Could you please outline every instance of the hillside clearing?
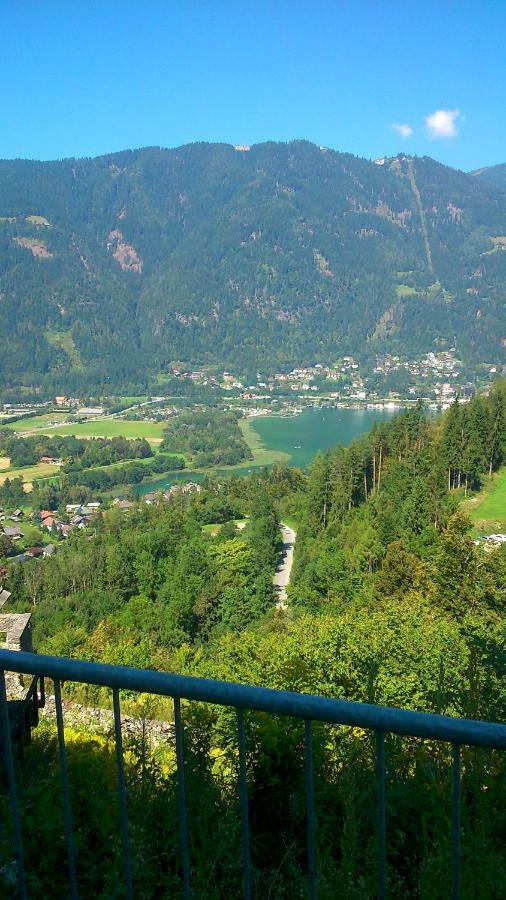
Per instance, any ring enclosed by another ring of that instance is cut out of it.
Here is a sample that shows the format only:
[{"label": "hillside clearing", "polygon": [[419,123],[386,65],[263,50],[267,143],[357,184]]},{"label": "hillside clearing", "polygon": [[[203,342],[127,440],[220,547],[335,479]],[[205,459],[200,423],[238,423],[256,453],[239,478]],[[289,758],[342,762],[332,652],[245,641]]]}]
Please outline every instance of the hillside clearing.
[{"label": "hillside clearing", "polygon": [[406,297],[416,295],[418,294],[418,291],[414,288],[406,284],[400,284],[396,286],[396,292],[398,297]]},{"label": "hillside clearing", "polygon": [[473,522],[474,526],[473,531],[478,534],[487,534],[506,531],[506,465],[486,481],[483,488],[476,497],[463,501],[463,506]]},{"label": "hillside clearing", "polygon": [[72,335],[70,331],[63,331],[45,330],[44,335],[48,343],[55,348],[64,352],[67,356],[75,369],[82,369],[83,367],[79,352],[75,345]]}]

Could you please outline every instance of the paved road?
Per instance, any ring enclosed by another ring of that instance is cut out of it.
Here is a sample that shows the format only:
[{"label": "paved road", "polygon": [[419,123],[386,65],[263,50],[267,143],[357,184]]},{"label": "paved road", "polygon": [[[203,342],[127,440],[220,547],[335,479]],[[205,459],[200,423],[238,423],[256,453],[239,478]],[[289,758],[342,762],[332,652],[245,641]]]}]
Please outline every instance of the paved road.
[{"label": "paved road", "polygon": [[287,609],[286,599],[287,597],[286,588],[290,581],[291,572],[293,561],[294,546],[296,538],[296,532],[281,522],[281,535],[283,544],[280,556],[280,560],[274,576],[274,585],[276,589],[278,597],[276,605],[279,609]]}]

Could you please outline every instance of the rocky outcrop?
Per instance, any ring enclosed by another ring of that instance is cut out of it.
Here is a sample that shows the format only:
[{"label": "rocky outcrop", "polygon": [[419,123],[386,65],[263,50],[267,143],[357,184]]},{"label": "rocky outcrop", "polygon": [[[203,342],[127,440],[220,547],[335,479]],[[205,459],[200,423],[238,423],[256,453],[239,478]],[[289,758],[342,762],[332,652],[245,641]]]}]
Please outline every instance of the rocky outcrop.
[{"label": "rocky outcrop", "polygon": [[54,254],[47,248],[46,244],[42,241],[24,237],[17,237],[13,239],[20,247],[30,250],[34,257],[42,259],[48,259],[53,258]]},{"label": "rocky outcrop", "polygon": [[111,252],[113,257],[119,264],[124,271],[131,271],[141,274],[143,267],[143,262],[140,256],[133,246],[128,244],[124,239],[123,233],[118,229],[114,229],[109,232],[107,240],[107,249]]}]

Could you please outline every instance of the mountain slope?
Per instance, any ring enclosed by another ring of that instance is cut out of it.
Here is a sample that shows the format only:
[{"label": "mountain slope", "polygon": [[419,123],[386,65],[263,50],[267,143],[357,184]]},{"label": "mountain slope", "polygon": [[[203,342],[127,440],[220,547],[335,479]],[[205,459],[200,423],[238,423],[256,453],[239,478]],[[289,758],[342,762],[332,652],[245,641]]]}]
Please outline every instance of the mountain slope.
[{"label": "mountain slope", "polygon": [[0,372],[4,383],[36,384],[47,380],[76,384],[133,381],[164,368],[171,359],[270,369],[350,352],[367,361],[380,348],[415,354],[450,343],[471,360],[501,358],[506,280],[506,193],[485,180],[449,169],[430,159],[399,157],[377,164],[300,141],[287,144],[265,143],[242,152],[223,144],[193,144],[173,150],[150,148],[91,159],[43,163],[20,160],[0,162]]},{"label": "mountain slope", "polygon": [[506,162],[495,166],[482,168],[474,171],[469,174],[480,179],[488,181],[497,185],[503,189],[506,189]]}]

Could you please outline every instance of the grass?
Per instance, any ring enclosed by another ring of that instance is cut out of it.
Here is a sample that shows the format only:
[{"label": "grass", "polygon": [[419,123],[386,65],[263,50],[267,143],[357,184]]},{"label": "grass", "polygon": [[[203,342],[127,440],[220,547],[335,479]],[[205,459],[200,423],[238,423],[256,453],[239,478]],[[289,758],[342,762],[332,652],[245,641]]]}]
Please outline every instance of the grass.
[{"label": "grass", "polygon": [[63,331],[45,330],[44,335],[48,343],[52,346],[63,351],[67,355],[75,369],[82,369],[83,367],[79,352],[76,347],[70,331]]},{"label": "grass", "polygon": [[502,250],[506,250],[506,236],[497,236],[495,237],[491,237],[489,238],[493,244],[493,247],[490,249],[481,253],[480,255],[483,256],[494,254]]},{"label": "grass", "polygon": [[[6,426],[22,435],[35,434],[49,434],[72,435],[83,438],[123,436],[127,438],[145,437],[152,447],[160,445],[167,423],[157,422],[137,421],[125,419],[101,419],[83,422],[72,422],[60,425],[54,423],[58,413],[52,413],[28,418]],[[280,451],[267,449],[249,419],[241,419],[239,423],[243,436],[253,455],[253,459],[243,461],[233,466],[218,466],[205,469],[188,469],[187,473],[190,480],[193,472],[212,474],[220,470],[233,472],[256,466],[267,466],[289,460],[289,454]],[[32,480],[55,476],[59,470],[57,466],[43,463],[16,469],[7,469],[0,458],[0,485],[7,478],[22,477],[26,491],[32,490]],[[151,457],[144,460],[131,460],[119,461],[108,466],[99,467],[104,471],[132,462],[149,464]],[[161,480],[174,474],[174,470],[164,473],[150,475],[151,480]],[[172,454],[183,458],[184,454]]]},{"label": "grass", "polygon": [[482,489],[475,497],[466,500],[461,503],[474,524],[473,533],[478,535],[506,531],[506,465],[491,477],[487,479]]},{"label": "grass", "polygon": [[19,522],[19,527],[23,534],[23,537],[17,545],[21,552],[23,546],[27,549],[34,545],[51,543],[54,541],[54,537],[47,529],[35,524],[33,521],[27,520]]},{"label": "grass", "polygon": [[46,463],[39,463],[34,465],[18,468],[4,469],[0,475],[0,486],[4,483],[7,478],[12,479],[21,477],[24,483],[24,490],[31,490],[32,486],[31,482],[35,479],[45,478],[49,476],[55,476],[58,472],[59,466],[53,465]]},{"label": "grass", "polygon": [[[223,528],[223,524],[219,523],[210,523],[202,526],[202,532],[206,533],[213,537],[217,536]],[[244,519],[234,519],[233,521],[238,533],[244,528],[248,521]]]},{"label": "grass", "polygon": [[62,410],[27,417],[14,422],[7,422],[2,425],[2,429],[8,429],[16,432],[23,436],[36,433],[49,433],[49,429],[53,427],[58,418],[63,418],[63,422],[69,415],[68,410]]},{"label": "grass", "polygon": [[290,455],[282,451],[272,450],[266,448],[260,436],[254,427],[250,419],[239,419],[239,424],[243,437],[251,451],[254,459],[240,463],[237,467],[226,467],[231,469],[236,468],[243,468],[250,465],[257,466],[267,466],[276,463],[288,462]]},{"label": "grass", "polygon": [[53,413],[19,421],[6,426],[22,435],[37,433],[48,434],[73,435],[81,438],[122,436],[126,438],[134,438],[145,437],[151,445],[156,445],[161,443],[166,424],[162,422],[137,421],[124,419],[100,419],[82,422],[69,422],[61,425],[55,424],[55,414]]},{"label": "grass", "polygon": [[44,217],[39,215],[30,215],[26,217],[26,221],[32,224],[39,226],[49,226],[50,224],[48,220]]},{"label": "grass", "polygon": [[415,295],[419,292],[411,286],[404,284],[400,284],[396,286],[396,292],[398,297],[406,297]]},{"label": "grass", "polygon": [[216,523],[211,524],[202,525],[202,531],[208,534],[213,537],[214,537],[220,532],[222,528],[222,524]]}]

